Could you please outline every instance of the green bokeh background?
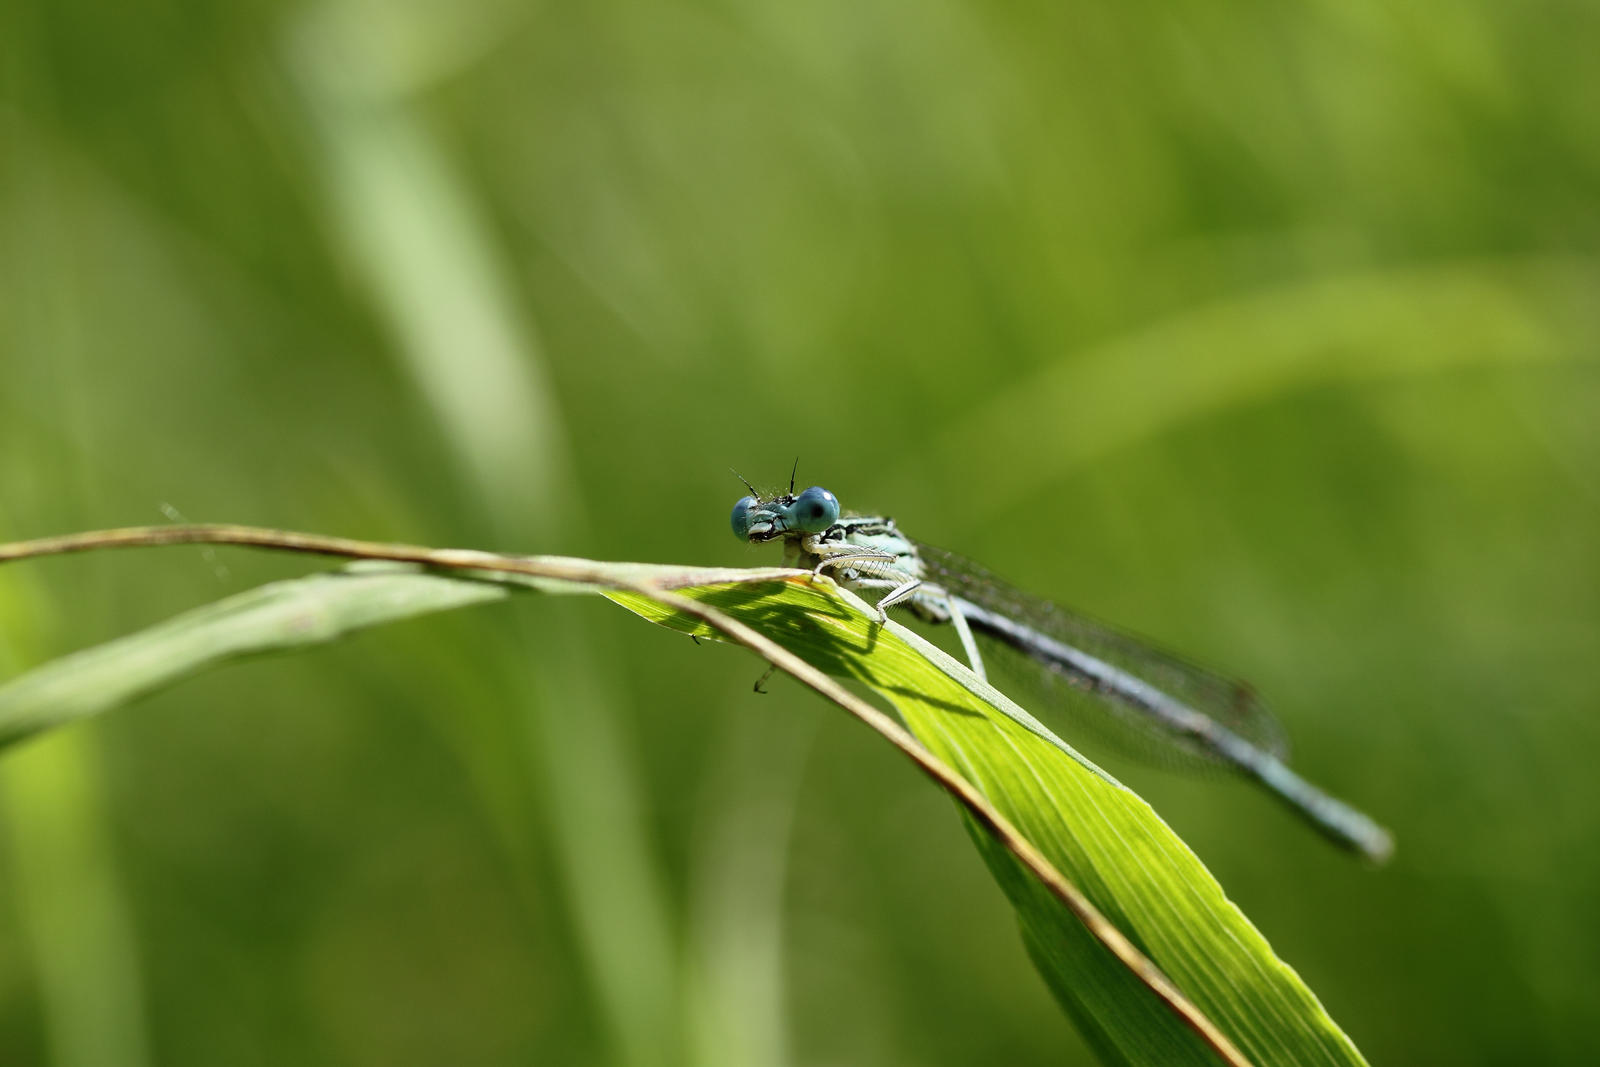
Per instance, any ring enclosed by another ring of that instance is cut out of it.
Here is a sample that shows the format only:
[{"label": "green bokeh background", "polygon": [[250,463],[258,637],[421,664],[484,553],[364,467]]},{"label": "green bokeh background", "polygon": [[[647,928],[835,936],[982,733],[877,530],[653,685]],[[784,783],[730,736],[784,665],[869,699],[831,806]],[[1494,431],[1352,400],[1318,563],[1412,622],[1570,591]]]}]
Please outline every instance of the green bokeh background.
[{"label": "green bokeh background", "polygon": [[[1290,729],[1300,769],[1394,827],[1399,853],[1381,872],[1336,853],[1246,784],[1155,770],[1083,745],[1158,806],[1375,1063],[1594,1063],[1600,1050],[1600,369],[1600,17],[1592,3],[1204,4],[273,2],[22,0],[0,16],[0,540],[186,516],[444,545],[711,565],[776,562],[728,537],[734,466],[763,485],[815,481],[1045,593],[1254,679]],[[946,802],[874,737],[790,684],[753,697],[754,660],[653,629],[601,602],[523,600],[408,624],[300,657],[240,664],[8,754],[0,768],[0,1062],[7,1064],[1064,1064],[1089,1057],[1030,969],[1008,911]],[[0,677],[308,564],[304,560],[175,549],[36,562],[0,569]]]}]

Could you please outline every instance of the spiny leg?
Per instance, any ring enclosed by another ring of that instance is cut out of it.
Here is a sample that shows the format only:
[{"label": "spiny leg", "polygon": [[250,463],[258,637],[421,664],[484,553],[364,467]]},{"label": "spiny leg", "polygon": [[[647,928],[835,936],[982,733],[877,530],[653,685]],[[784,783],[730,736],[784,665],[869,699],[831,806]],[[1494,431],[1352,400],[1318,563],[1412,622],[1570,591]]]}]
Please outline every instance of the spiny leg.
[{"label": "spiny leg", "polygon": [[921,585],[921,580],[913,578],[903,582],[896,579],[874,578],[858,578],[841,583],[852,591],[859,592],[869,590],[887,590],[876,604],[880,625],[887,622],[887,607],[894,606]]},{"label": "spiny leg", "polygon": [[758,678],[753,687],[754,692],[765,695],[768,691],[763,687],[776,670],[776,665],[772,665]]},{"label": "spiny leg", "polygon": [[913,577],[893,588],[879,600],[877,604],[880,624],[887,623],[887,609],[904,600],[923,584],[921,579]]},{"label": "spiny leg", "polygon": [[959,602],[952,598],[946,597],[946,605],[950,616],[950,620],[956,631],[963,648],[967,655],[974,674],[982,681],[986,681],[986,671],[967,619],[960,609]]},{"label": "spiny leg", "polygon": [[850,564],[873,561],[879,561],[893,563],[896,557],[888,553],[869,550],[855,550],[851,549],[823,557],[814,568],[813,574],[820,576],[824,568],[833,568]]}]

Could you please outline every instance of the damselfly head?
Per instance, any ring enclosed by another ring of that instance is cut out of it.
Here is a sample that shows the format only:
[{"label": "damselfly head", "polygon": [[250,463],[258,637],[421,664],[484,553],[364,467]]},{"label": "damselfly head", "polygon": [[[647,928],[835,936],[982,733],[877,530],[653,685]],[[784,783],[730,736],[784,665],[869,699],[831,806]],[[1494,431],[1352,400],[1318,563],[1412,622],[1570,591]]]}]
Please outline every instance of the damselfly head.
[{"label": "damselfly head", "polygon": [[831,492],[820,486],[809,487],[797,496],[790,491],[765,502],[747,481],[751,493],[737,501],[731,514],[731,528],[738,539],[751,542],[762,542],[780,537],[821,533],[837,522],[840,514],[839,502]]}]

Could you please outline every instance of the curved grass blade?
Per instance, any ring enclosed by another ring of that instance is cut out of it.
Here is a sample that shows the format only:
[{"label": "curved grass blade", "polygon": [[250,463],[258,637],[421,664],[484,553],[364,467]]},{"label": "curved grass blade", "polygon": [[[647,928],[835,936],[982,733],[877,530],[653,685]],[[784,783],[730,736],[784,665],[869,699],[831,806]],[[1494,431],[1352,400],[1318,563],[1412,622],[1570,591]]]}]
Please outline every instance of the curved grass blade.
[{"label": "curved grass blade", "polygon": [[[1361,1063],[1361,1057],[1294,973],[1278,959],[1186,847],[1139,799],[1078,755],[1018,707],[935,648],[895,623],[883,628],[860,600],[828,583],[789,571],[698,570],[382,545],[235,527],[162,527],[0,547],[0,559],[103,546],[209,540],[456,567],[450,574],[370,567],[265,586],[37,669],[0,686],[0,737],[10,739],[102,711],[228,658],[319,643],[371,624],[504,596],[506,582],[553,592],[603,592],[640,614],[684,631],[736,639],[853,712],[897,745],[962,803],[976,842],[1016,909],[1030,951],[1055,994],[1108,1058],[1129,1062],[1210,1063]],[[859,679],[896,707],[922,745],[885,717],[817,672]]]},{"label": "curved grass blade", "polygon": [[[758,629],[826,672],[862,682],[894,706],[921,744],[961,774],[1219,1027],[1251,1061],[1264,1064],[1357,1064],[1365,1061],[1290,967],[1281,961],[1193,854],[1144,801],[1088,762],[1027,713],[942,651],[899,624],[878,625],[873,610],[830,582],[795,580],[776,586],[728,586],[681,590]],[[1031,954],[1053,992],[1105,1056],[1129,1063],[1210,1063],[1213,1056],[1100,941],[988,834],[974,830],[974,840],[1015,909]],[[638,596],[613,594],[614,599],[658,622],[704,636],[717,636],[708,628]]]},{"label": "curved grass blade", "polygon": [[43,731],[119,707],[219,663],[238,658],[317,645],[377,623],[499,599],[509,594],[506,587],[484,582],[446,581],[409,569],[374,572],[345,571],[271,583],[185,613],[135,633],[57,659],[0,685],[0,745],[10,745]]}]

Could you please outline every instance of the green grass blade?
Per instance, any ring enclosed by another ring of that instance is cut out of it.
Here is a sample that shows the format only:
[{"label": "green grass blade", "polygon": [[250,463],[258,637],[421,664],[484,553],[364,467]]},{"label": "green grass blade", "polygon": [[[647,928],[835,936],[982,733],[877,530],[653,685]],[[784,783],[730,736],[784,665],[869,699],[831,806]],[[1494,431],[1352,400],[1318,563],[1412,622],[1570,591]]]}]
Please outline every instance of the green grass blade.
[{"label": "green grass blade", "polygon": [[[1254,1063],[1352,1064],[1364,1061],[1294,972],[1281,962],[1194,856],[1143,801],[1078,755],[1022,710],[940,651],[896,623],[882,628],[862,601],[828,582],[795,577],[795,572],[706,570],[435,552],[474,569],[454,575],[379,563],[262,586],[111,642],[59,659],[0,685],[0,742],[7,742],[115,707],[228,659],[319,644],[367,626],[504,597],[514,584],[555,592],[602,592],[645,618],[697,635],[738,639],[802,678],[807,667],[860,681],[892,704],[931,756],[893,736],[893,724],[874,726],[929,768],[941,760],[965,779],[949,790],[963,802],[976,844],[1017,911],[1025,942],[1049,986],[1110,1062],[1211,1063],[1229,1039]],[[1068,901],[1074,885],[1201,1010],[1184,1021],[1161,986],[1112,949],[1121,938],[1093,932]],[[852,698],[819,676],[806,682],[848,708]],[[1227,1037],[1201,1038],[1207,1018]],[[405,559],[426,550],[391,545]],[[1046,887],[1059,871],[1072,884]],[[806,662],[783,662],[786,651]]]},{"label": "green grass blade", "polygon": [[[1028,714],[914,633],[892,622],[883,628],[856,598],[824,583],[788,582],[684,590],[759,630],[826,672],[859,680],[893,705],[922,744],[959,771],[1113,922],[1254,1062],[1261,1064],[1357,1064],[1363,1058],[1292,969],[1281,961],[1194,855],[1144,801],[1072,751]],[[977,846],[1016,910],[1030,952],[1050,988],[1108,1060],[1134,1063],[1215,1063],[1213,1053],[987,832],[971,826]],[[705,636],[712,630],[635,595],[614,597],[654,621]]]},{"label": "green grass blade", "polygon": [[408,569],[385,566],[349,570],[272,583],[204,606],[127,636],[59,658],[0,685],[0,745],[13,743],[43,731],[110,710],[222,662],[256,654],[286,651],[321,644],[367,626],[505,597],[509,592],[504,586],[468,579],[445,578]]}]

